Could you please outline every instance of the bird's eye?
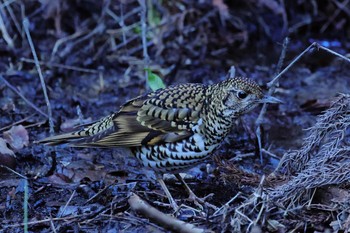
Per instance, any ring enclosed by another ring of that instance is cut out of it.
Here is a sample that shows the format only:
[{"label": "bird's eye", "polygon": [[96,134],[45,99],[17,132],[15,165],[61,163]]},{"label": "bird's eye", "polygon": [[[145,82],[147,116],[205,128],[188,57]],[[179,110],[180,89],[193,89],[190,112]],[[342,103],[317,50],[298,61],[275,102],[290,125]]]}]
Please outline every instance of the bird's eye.
[{"label": "bird's eye", "polygon": [[245,99],[248,95],[246,92],[242,91],[238,91],[237,93],[237,97],[240,99]]}]

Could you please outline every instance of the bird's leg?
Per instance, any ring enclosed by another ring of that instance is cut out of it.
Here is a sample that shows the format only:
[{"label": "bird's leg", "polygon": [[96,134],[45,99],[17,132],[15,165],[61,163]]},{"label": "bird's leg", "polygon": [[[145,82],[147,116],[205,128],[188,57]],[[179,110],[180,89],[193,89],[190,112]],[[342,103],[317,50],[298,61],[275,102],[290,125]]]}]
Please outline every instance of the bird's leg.
[{"label": "bird's leg", "polygon": [[210,197],[214,195],[212,194],[210,194],[203,198],[201,198],[197,197],[193,191],[190,188],[184,180],[181,175],[177,173],[175,176],[181,183],[184,187],[189,195],[189,197],[188,199],[192,201],[199,207],[202,209],[203,209],[203,206],[201,205],[207,205],[205,206],[211,207],[215,209],[217,209],[217,207],[213,205],[206,202],[205,200]]},{"label": "bird's leg", "polygon": [[186,191],[189,195],[189,199],[192,200],[196,200],[196,198],[198,198],[190,188],[184,180],[180,174],[175,174],[175,177],[179,180],[186,190]]},{"label": "bird's leg", "polygon": [[166,185],[167,184],[165,184],[163,179],[158,177],[157,180],[161,186],[165,193],[170,203],[170,204],[176,213],[179,209],[179,207],[176,203]]}]

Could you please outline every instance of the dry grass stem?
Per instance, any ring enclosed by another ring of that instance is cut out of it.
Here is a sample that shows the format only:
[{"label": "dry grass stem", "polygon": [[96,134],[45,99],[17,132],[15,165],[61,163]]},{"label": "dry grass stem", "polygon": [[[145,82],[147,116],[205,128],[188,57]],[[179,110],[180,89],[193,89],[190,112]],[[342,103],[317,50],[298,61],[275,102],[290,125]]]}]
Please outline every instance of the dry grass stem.
[{"label": "dry grass stem", "polygon": [[28,19],[24,19],[23,21],[23,25],[32,53],[35,63],[36,68],[39,76],[44,96],[48,111],[48,117],[50,128],[50,133],[53,133],[54,131],[54,127],[52,115],[52,111],[49,99],[47,94],[47,90],[44,79],[39,62],[35,49],[29,30],[29,23]]}]

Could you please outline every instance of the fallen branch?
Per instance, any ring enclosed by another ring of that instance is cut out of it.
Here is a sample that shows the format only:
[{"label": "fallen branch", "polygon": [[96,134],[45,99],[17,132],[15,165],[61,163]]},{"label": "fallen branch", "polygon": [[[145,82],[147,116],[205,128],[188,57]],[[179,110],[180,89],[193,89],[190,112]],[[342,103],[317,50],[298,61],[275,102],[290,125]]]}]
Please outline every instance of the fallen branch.
[{"label": "fallen branch", "polygon": [[149,220],[157,223],[163,227],[169,230],[174,232],[193,233],[200,233],[209,232],[205,230],[197,227],[192,224],[184,222],[161,212],[144,201],[137,195],[133,193],[132,194],[128,201],[132,210],[139,213],[140,214],[149,219]]}]

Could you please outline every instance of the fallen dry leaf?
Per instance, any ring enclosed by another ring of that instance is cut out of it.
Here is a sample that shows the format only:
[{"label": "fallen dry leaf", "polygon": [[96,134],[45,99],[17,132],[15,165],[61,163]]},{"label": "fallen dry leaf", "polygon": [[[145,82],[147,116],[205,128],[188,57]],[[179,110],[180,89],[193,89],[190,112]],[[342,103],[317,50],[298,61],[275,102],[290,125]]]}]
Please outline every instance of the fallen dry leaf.
[{"label": "fallen dry leaf", "polygon": [[216,7],[218,8],[220,15],[222,18],[223,19],[228,19],[230,15],[229,14],[228,6],[225,4],[223,0],[212,0],[212,4]]},{"label": "fallen dry leaf", "polygon": [[[16,164],[15,154],[12,150],[8,148],[6,141],[2,138],[0,138],[0,165],[6,166],[10,168],[14,168]],[[3,169],[0,169],[0,173],[2,170]]]},{"label": "fallen dry leaf", "polygon": [[4,132],[4,138],[10,145],[13,149],[18,150],[22,149],[24,146],[28,146],[29,142],[29,138],[27,130],[21,125],[17,125],[19,126],[14,126],[9,130]]},{"label": "fallen dry leaf", "polygon": [[10,149],[7,146],[7,145],[6,141],[2,138],[0,138],[0,155],[8,155],[15,156],[14,152]]}]

